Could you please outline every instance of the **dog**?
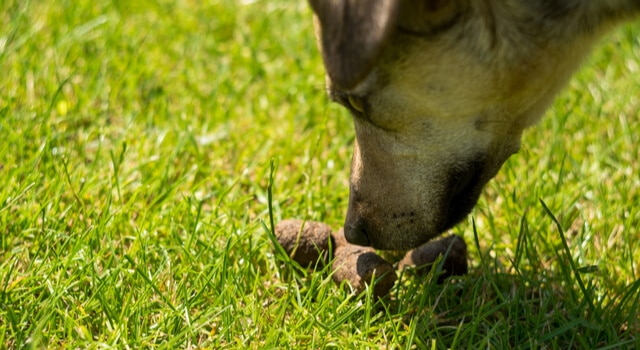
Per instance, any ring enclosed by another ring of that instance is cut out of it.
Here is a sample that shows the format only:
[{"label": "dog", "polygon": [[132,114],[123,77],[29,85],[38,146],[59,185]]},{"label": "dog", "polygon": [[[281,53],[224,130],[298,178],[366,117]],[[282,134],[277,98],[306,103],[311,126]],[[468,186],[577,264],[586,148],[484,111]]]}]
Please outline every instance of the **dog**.
[{"label": "dog", "polygon": [[519,149],[523,130],[536,123],[600,37],[619,23],[635,18],[640,11],[640,0],[309,0],[314,15],[315,33],[326,71],[327,91],[332,100],[345,106],[353,116],[356,136],[351,168],[349,204],[344,225],[345,236],[350,243],[386,250],[406,250],[422,245],[464,219],[475,205],[485,184],[496,175],[504,162]]}]

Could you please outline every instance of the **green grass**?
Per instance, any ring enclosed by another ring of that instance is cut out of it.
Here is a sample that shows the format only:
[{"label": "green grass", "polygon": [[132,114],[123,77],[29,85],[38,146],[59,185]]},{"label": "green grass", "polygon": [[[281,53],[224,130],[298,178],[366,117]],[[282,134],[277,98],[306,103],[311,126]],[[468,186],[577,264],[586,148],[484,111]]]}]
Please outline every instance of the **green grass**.
[{"label": "green grass", "polygon": [[322,65],[315,47],[310,12],[304,1],[86,1],[0,1],[0,348],[347,348],[529,348],[533,349],[640,348],[640,116],[640,25],[623,27],[607,37],[540,123],[525,134],[522,151],[507,162],[467,221],[453,229],[469,242],[471,267],[469,275],[442,285],[405,273],[386,302],[353,296],[333,284],[328,271],[302,273],[275,252],[269,236],[269,187],[273,160],[273,219],[296,218],[324,221],[337,228],[343,220],[348,196],[348,172],[353,133],[349,115],[324,97]]}]

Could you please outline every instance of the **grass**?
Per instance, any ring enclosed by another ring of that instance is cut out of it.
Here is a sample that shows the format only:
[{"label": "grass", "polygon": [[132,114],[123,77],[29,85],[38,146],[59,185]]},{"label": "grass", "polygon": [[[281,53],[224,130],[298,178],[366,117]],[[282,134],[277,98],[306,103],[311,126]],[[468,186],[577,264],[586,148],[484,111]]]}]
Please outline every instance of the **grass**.
[{"label": "grass", "polygon": [[403,275],[388,301],[378,303],[366,296],[356,297],[334,285],[327,270],[310,274],[295,268],[274,250],[268,234],[271,190],[273,219],[303,218],[341,225],[348,196],[348,172],[353,133],[348,113],[327,101],[323,89],[323,69],[314,43],[310,12],[305,2],[216,0],[207,2],[180,0],[112,1],[62,0],[50,2],[7,0],[0,5],[0,348],[433,348],[629,349],[640,347],[640,172],[639,25],[627,25],[608,36],[539,124],[525,134],[522,151],[507,162],[495,180],[490,183],[472,216],[453,230],[469,243],[471,267],[469,275],[437,286],[430,277]]}]

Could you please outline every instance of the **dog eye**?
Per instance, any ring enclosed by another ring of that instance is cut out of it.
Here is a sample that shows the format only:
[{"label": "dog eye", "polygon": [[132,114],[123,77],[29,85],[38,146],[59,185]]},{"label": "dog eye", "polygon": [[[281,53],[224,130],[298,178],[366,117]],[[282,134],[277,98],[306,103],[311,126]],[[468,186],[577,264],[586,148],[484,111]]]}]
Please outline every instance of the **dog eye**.
[{"label": "dog eye", "polygon": [[360,97],[349,95],[347,98],[350,105],[353,109],[361,113],[364,113],[364,105],[362,100]]}]

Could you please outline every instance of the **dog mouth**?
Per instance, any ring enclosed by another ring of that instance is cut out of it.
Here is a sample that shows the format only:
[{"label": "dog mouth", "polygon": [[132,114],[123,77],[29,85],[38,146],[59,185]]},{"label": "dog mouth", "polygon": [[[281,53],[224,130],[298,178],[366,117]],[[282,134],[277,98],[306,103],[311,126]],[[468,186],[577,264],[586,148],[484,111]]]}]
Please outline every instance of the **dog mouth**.
[{"label": "dog mouth", "polygon": [[450,183],[449,188],[451,188],[448,204],[444,204],[447,208],[446,220],[442,231],[447,230],[464,219],[471,211],[477,202],[484,186],[484,182],[482,181],[484,169],[484,156],[478,155],[472,163],[468,163],[465,169],[453,171],[449,178]]}]

